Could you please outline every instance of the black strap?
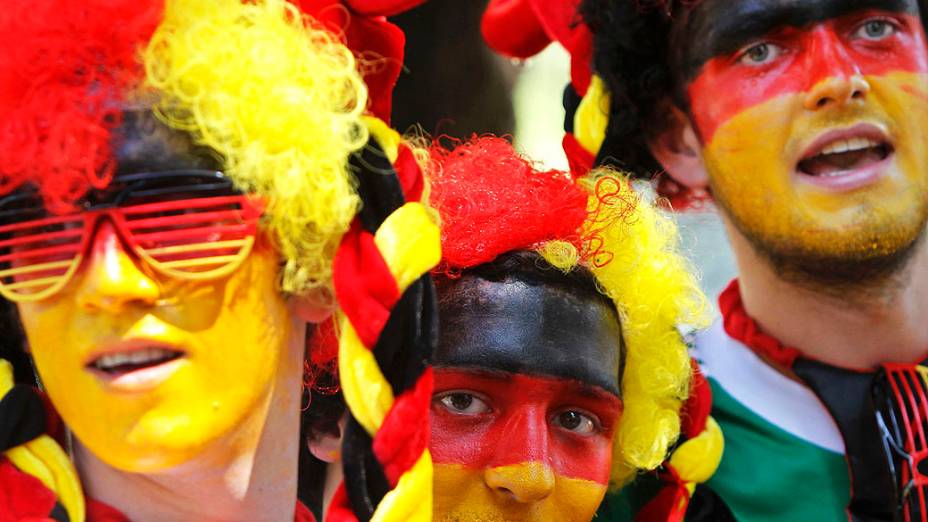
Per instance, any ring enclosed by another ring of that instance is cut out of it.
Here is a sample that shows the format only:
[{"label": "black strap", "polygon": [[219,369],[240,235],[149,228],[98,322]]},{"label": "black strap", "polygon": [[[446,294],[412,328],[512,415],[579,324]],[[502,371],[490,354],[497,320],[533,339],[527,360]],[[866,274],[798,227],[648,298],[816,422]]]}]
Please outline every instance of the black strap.
[{"label": "black strap", "polygon": [[35,389],[26,385],[15,385],[0,401],[0,452],[23,444],[38,437],[46,431],[46,411],[42,400]]}]

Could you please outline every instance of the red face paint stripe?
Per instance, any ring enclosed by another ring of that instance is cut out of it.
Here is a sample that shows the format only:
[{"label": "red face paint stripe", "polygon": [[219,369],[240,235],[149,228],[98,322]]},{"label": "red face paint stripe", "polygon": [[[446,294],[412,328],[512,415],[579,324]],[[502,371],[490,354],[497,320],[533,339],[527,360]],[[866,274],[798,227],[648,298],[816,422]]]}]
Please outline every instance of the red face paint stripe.
[{"label": "red face paint stripe", "polygon": [[924,30],[919,19],[910,15],[896,15],[904,27],[895,34],[879,44],[869,44],[849,39],[844,28],[838,29],[834,19],[807,30],[789,29],[770,41],[786,49],[783,54],[766,65],[751,65],[740,63],[736,57],[720,56],[708,61],[687,88],[690,110],[705,144],[710,142],[718,128],[732,117],[750,108],[784,95],[809,93],[815,85],[828,78],[847,78],[856,74],[866,76],[882,76],[892,72],[928,73],[928,58]]},{"label": "red face paint stripe", "polygon": [[[487,400],[490,412],[476,415],[463,415],[450,412],[437,400],[433,400],[431,420],[433,424],[430,448],[436,463],[459,464],[476,470],[531,462],[541,462],[550,466],[558,475],[607,484],[612,460],[612,437],[621,409],[621,401],[613,395],[604,392],[591,394],[588,387],[574,381],[553,378],[518,375],[492,377],[464,370],[441,369],[436,372],[435,398],[449,391],[465,390]],[[567,410],[574,410],[592,413],[601,419],[603,428],[586,435],[571,433],[553,422],[557,414]]]}]

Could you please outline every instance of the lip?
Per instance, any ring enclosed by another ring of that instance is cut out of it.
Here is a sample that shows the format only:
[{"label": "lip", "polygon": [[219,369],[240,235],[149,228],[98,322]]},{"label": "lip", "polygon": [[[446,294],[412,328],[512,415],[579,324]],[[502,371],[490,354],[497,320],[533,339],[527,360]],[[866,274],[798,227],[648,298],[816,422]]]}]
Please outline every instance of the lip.
[{"label": "lip", "polygon": [[[893,142],[884,127],[871,123],[862,123],[843,129],[837,129],[826,132],[817,138],[804,148],[804,151],[795,162],[794,173],[802,182],[823,189],[836,192],[845,192],[855,190],[877,182],[884,176],[893,158],[895,150]],[[804,160],[818,155],[826,146],[835,141],[852,139],[863,138],[886,143],[890,146],[891,150],[886,158],[863,167],[848,171],[839,175],[829,176],[815,176],[809,175],[799,170],[799,163]]]},{"label": "lip", "polygon": [[[189,353],[184,347],[157,339],[137,338],[133,338],[107,345],[91,353],[84,361],[84,368],[107,387],[115,391],[134,393],[148,391],[155,388],[167,380],[182,366],[186,364]],[[150,348],[154,348],[183,353],[180,357],[154,366],[139,369],[114,375],[98,370],[91,365],[94,361],[102,356],[119,353],[129,353]]]}]

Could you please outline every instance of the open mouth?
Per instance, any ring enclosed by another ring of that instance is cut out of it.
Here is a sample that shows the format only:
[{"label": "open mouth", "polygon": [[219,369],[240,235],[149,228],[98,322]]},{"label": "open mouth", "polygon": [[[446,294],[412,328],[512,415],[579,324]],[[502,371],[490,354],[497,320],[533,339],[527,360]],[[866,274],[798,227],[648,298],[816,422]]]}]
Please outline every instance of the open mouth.
[{"label": "open mouth", "polygon": [[888,141],[866,137],[856,137],[848,139],[840,139],[828,142],[818,151],[802,159],[798,164],[798,169],[801,173],[815,177],[832,177],[841,176],[880,163],[889,157],[893,152],[892,146]]},{"label": "open mouth", "polygon": [[128,351],[104,354],[92,360],[87,366],[114,378],[125,374],[159,366],[184,356],[184,352],[158,347],[147,347]]}]

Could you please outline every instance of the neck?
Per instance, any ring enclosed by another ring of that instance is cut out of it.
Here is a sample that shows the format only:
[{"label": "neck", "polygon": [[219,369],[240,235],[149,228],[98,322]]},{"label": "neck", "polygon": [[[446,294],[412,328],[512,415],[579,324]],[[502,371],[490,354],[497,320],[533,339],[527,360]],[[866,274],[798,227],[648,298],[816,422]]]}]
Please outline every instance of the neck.
[{"label": "neck", "polygon": [[746,311],[764,331],[786,345],[799,349],[804,355],[835,366],[864,369],[873,368],[884,362],[916,362],[928,355],[928,328],[925,324],[928,307],[928,249],[925,241],[920,241],[907,264],[894,276],[877,285],[841,293],[826,292],[785,280],[779,276],[769,262],[759,256],[746,239],[726,219],[726,224],[738,267],[741,293]]},{"label": "neck", "polygon": [[116,508],[133,521],[155,521],[164,520],[187,521],[212,520],[237,521],[266,520],[293,521],[297,495],[297,469],[302,371],[304,326],[292,328],[295,333],[286,354],[282,358],[278,375],[263,403],[234,432],[214,442],[198,457],[172,469],[156,473],[131,473],[109,466],[94,455],[78,441],[74,441],[74,457],[86,494],[90,497]]}]

